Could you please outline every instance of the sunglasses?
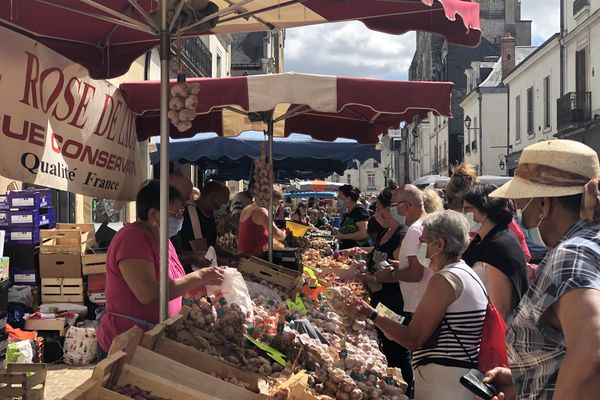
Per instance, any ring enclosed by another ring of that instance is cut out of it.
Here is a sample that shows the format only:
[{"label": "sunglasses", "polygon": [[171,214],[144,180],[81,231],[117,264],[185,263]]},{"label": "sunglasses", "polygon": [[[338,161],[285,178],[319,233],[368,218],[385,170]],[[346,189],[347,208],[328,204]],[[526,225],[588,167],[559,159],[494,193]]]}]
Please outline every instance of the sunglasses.
[{"label": "sunglasses", "polygon": [[182,208],[176,211],[172,211],[170,210],[168,211],[169,215],[171,215],[177,218],[183,218],[184,212],[185,212],[185,208]]},{"label": "sunglasses", "polygon": [[397,207],[401,204],[403,203],[407,203],[411,204],[410,203],[409,201],[398,201],[400,202],[390,203],[390,207]]}]

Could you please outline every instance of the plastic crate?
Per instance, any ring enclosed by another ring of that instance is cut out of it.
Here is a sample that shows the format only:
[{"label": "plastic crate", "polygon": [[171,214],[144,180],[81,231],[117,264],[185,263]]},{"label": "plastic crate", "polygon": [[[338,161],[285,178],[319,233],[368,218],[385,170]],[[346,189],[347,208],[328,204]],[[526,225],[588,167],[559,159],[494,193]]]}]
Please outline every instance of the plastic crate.
[{"label": "plastic crate", "polygon": [[52,229],[55,225],[55,215],[53,206],[41,209],[19,210],[10,210],[8,217],[8,227],[31,227],[38,228],[44,226]]},{"label": "plastic crate", "polygon": [[28,245],[36,245],[40,243],[40,229],[33,227],[11,227],[6,230],[6,236],[5,238],[6,242],[13,244]]}]

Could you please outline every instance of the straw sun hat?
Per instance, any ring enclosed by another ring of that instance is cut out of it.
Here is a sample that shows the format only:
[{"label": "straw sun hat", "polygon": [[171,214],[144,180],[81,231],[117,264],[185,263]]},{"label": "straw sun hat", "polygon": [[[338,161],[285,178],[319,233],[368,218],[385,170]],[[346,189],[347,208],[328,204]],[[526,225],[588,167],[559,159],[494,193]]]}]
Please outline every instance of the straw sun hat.
[{"label": "straw sun hat", "polygon": [[600,177],[600,166],[597,153],[586,145],[579,142],[568,140],[550,140],[536,143],[525,148],[522,153],[514,178],[490,194],[491,197],[496,197],[517,199],[524,198],[559,197],[574,195],[584,193],[584,187],[590,179]]}]

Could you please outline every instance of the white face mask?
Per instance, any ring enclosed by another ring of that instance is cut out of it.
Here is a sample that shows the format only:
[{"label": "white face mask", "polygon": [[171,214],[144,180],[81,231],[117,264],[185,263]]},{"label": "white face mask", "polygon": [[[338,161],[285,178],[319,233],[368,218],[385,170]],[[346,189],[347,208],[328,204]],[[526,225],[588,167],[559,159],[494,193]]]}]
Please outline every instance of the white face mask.
[{"label": "white face mask", "polygon": [[465,214],[465,215],[470,227],[470,232],[474,232],[477,233],[480,231],[481,227],[481,223],[479,223],[474,220],[474,214],[473,212],[469,212]]},{"label": "white face mask", "polygon": [[429,268],[431,261],[432,257],[438,254],[439,254],[439,252],[434,254],[429,257],[427,257],[427,250],[428,248],[432,243],[427,244],[427,243],[422,242],[417,252],[416,256],[420,264],[424,266],[425,268]]},{"label": "white face mask", "polygon": [[397,209],[397,207],[391,207],[390,210],[390,214],[393,219],[398,223],[402,225],[403,224],[405,223],[406,217],[407,216],[400,215]]}]

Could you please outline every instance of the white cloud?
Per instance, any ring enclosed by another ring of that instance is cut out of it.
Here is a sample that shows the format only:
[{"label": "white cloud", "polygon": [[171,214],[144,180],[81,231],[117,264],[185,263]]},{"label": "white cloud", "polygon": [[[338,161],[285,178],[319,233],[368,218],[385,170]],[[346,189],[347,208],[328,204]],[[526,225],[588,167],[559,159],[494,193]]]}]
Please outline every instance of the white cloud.
[{"label": "white cloud", "polygon": [[[410,65],[415,49],[415,33],[409,33],[400,36],[371,31],[359,22],[345,22],[290,29],[286,30],[285,67],[287,71],[344,76],[389,79],[407,79]],[[522,0],[522,19],[532,19],[532,42],[539,45],[559,30],[559,0]]]},{"label": "white cloud", "polygon": [[360,22],[341,23],[305,27],[286,30],[285,67],[287,71],[357,77],[388,79],[406,79],[415,48],[415,36],[413,32],[400,36],[370,31]]},{"label": "white cloud", "polygon": [[554,34],[560,31],[560,0],[521,0],[522,6],[522,20],[532,20],[532,43],[538,45],[542,43]]}]

